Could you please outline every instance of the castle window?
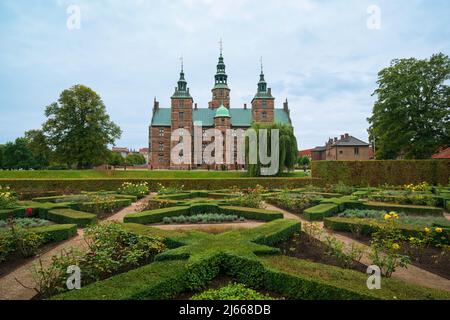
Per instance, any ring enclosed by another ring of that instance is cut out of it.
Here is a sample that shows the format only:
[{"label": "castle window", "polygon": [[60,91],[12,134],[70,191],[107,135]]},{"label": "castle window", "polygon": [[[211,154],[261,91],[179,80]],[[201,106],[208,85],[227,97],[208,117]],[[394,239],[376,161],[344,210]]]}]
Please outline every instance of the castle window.
[{"label": "castle window", "polygon": [[163,142],[159,142],[159,151],[164,151],[164,143]]},{"label": "castle window", "polygon": [[179,100],[179,108],[183,108],[184,106],[184,100]]},{"label": "castle window", "polygon": [[225,119],[223,118],[221,118],[221,122],[223,126],[225,123]]},{"label": "castle window", "polygon": [[183,121],[184,119],[184,112],[179,112],[179,121]]},{"label": "castle window", "polygon": [[162,156],[161,155],[158,159],[159,163],[164,163],[164,157]]},{"label": "castle window", "polygon": [[262,112],[262,119],[267,119],[267,113],[266,112]]},{"label": "castle window", "polygon": [[359,155],[359,147],[355,147],[354,149],[354,153],[355,155]]},{"label": "castle window", "polygon": [[160,128],[159,131],[159,136],[162,137],[164,136],[164,128]]},{"label": "castle window", "polygon": [[262,102],[262,108],[267,108],[267,102],[268,101],[264,100]]}]

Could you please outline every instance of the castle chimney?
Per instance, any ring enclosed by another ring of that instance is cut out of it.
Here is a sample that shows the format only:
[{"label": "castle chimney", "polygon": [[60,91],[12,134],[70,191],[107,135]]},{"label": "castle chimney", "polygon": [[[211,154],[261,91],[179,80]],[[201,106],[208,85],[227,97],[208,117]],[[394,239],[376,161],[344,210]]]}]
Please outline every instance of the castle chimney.
[{"label": "castle chimney", "polygon": [[337,142],[338,140],[338,138],[336,137],[334,137],[334,142]]},{"label": "castle chimney", "polygon": [[341,135],[341,140],[344,140],[345,139],[345,135]]},{"label": "castle chimney", "polygon": [[348,139],[349,138],[349,134],[347,133],[345,133],[345,138]]},{"label": "castle chimney", "polygon": [[197,110],[198,106],[197,107],[197,103],[194,104],[194,109]]},{"label": "castle chimney", "polygon": [[244,103],[244,110],[247,110],[247,103]]},{"label": "castle chimney", "polygon": [[272,95],[271,92],[271,88],[268,88],[268,95],[271,96]]},{"label": "castle chimney", "polygon": [[154,110],[158,110],[159,108],[159,100],[158,102],[155,96],[154,100],[154,104],[153,108]]}]

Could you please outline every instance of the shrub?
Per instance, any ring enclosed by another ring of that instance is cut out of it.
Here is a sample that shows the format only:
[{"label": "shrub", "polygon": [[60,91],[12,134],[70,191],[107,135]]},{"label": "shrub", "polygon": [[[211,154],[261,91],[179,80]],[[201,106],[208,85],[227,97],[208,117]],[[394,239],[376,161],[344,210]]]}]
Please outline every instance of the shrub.
[{"label": "shrub", "polygon": [[276,196],[266,198],[266,201],[281,208],[292,212],[297,214],[301,214],[305,209],[309,208],[318,204],[322,198],[322,196],[315,194],[303,194],[305,193],[297,194],[293,194],[285,191]]},{"label": "shrub", "polygon": [[21,228],[30,228],[44,226],[53,224],[50,221],[42,219],[36,218],[15,218],[17,219],[9,220],[10,221],[4,220],[0,220],[0,229],[5,228],[12,223],[17,226]]},{"label": "shrub", "polygon": [[376,210],[392,211],[401,212],[408,215],[426,215],[443,216],[443,210],[442,208],[422,206],[408,205],[393,204],[389,203],[368,202],[363,203],[363,207],[367,209]]},{"label": "shrub", "polygon": [[133,183],[129,182],[124,182],[120,188],[119,187],[118,192],[119,194],[132,195],[141,198],[148,194],[149,192],[148,182]]},{"label": "shrub", "polygon": [[321,179],[325,183],[333,183],[337,181],[353,186],[372,186],[376,187],[384,184],[397,185],[402,185],[412,183],[419,183],[426,182],[432,185],[447,185],[450,174],[450,160],[442,159],[437,160],[400,160],[378,161],[312,161],[312,177]]},{"label": "shrub", "polygon": [[190,300],[274,300],[269,295],[265,295],[258,292],[252,289],[248,288],[242,284],[230,284],[226,286],[218,289],[209,290],[199,294],[194,295]]},{"label": "shrub", "polygon": [[8,187],[4,187],[0,185],[0,209],[7,209],[15,207],[17,203],[17,198],[14,192]]},{"label": "shrub", "polygon": [[331,203],[324,203],[326,204],[321,204],[307,209],[303,211],[304,216],[307,220],[312,221],[323,220],[323,218],[332,216],[338,213],[339,209],[339,206],[335,204]]},{"label": "shrub", "polygon": [[163,218],[163,223],[167,224],[176,223],[178,224],[183,223],[197,224],[198,223],[204,223],[208,224],[213,223],[232,222],[241,219],[237,215],[215,214],[195,214],[197,215],[185,216],[183,215],[175,217],[167,217]]},{"label": "shrub", "polygon": [[47,219],[48,219],[57,223],[66,224],[75,224],[79,227],[84,227],[95,222],[97,218],[96,214],[91,214],[70,209],[57,209],[55,210],[50,210],[47,214]]},{"label": "shrub", "polygon": [[38,249],[44,242],[44,237],[36,232],[31,231],[31,229],[26,229],[16,226],[12,223],[7,230],[0,231],[0,262],[7,260],[12,253],[18,252],[20,256],[25,258],[30,257],[35,255]]}]

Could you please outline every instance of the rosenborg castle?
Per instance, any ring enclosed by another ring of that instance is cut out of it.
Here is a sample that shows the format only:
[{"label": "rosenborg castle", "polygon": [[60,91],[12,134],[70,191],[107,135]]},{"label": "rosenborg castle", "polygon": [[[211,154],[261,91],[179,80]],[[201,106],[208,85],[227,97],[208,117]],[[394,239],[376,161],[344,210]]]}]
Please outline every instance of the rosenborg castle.
[{"label": "rosenborg castle", "polygon": [[[171,161],[171,148],[179,142],[171,142],[171,132],[184,127],[193,136],[193,125],[201,122],[203,130],[214,128],[224,132],[230,129],[248,129],[253,122],[262,123],[273,123],[292,124],[287,99],[282,109],[275,108],[275,99],[267,86],[262,67],[256,93],[251,103],[251,108],[247,108],[247,104],[240,108],[232,108],[230,102],[230,90],[228,83],[224,58],[221,51],[219,58],[215,80],[212,90],[212,99],[209,103],[207,108],[199,108],[190,94],[182,67],[179,80],[171,99],[171,108],[161,108],[159,103],[155,98],[151,123],[149,130],[149,165],[154,169],[197,169],[204,168],[219,169],[220,165],[208,166],[204,164],[176,164]],[[227,169],[237,169],[241,167],[236,163],[227,165]],[[211,141],[203,142],[203,148],[212,142]]]}]

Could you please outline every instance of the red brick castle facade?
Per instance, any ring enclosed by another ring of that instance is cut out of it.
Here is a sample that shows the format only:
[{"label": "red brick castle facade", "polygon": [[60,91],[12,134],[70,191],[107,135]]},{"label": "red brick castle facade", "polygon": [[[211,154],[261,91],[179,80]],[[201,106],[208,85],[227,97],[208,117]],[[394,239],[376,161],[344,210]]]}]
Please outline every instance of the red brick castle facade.
[{"label": "red brick castle facade", "polygon": [[[180,128],[187,129],[193,136],[194,124],[202,123],[203,130],[214,128],[224,132],[228,129],[248,129],[253,122],[266,123],[278,123],[291,124],[290,114],[287,99],[282,109],[275,109],[275,100],[271,93],[271,89],[267,87],[262,67],[257,92],[251,103],[251,110],[245,103],[243,108],[231,108],[230,97],[230,92],[224,59],[221,51],[215,77],[215,82],[212,92],[212,99],[209,103],[207,108],[198,108],[189,91],[183,68],[181,69],[179,81],[174,93],[171,98],[171,108],[161,108],[155,97],[151,123],[149,130],[149,165],[155,169],[187,169],[206,168],[206,164],[191,164],[175,165],[170,158],[170,151],[179,142],[171,142],[171,133]],[[237,169],[239,165],[226,165],[231,169]],[[211,142],[204,142],[203,148]],[[218,169],[219,165],[212,168]]]}]

